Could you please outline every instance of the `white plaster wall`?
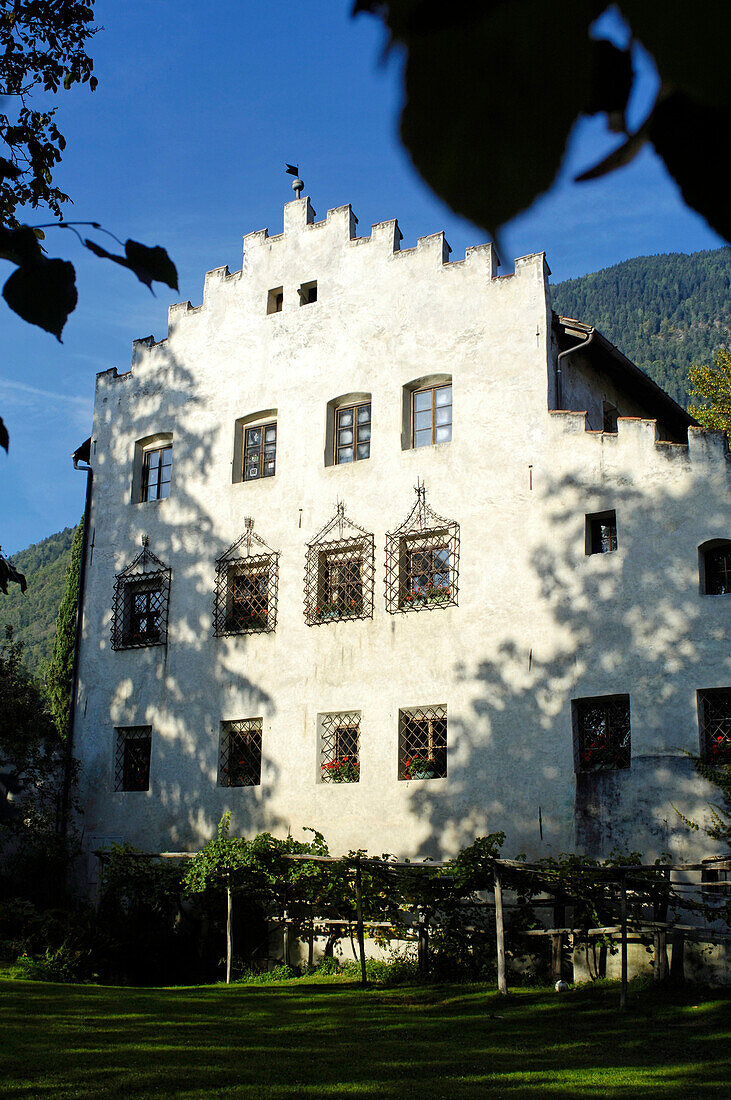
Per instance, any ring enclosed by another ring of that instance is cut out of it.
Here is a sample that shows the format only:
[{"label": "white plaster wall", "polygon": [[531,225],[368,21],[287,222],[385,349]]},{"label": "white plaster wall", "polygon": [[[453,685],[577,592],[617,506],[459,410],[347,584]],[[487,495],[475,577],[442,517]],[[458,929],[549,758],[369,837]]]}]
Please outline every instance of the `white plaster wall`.
[{"label": "white plaster wall", "polygon": [[[135,342],[131,374],[98,377],[93,434],[94,487],[76,729],[87,834],[119,835],[147,850],[191,849],[212,835],[223,811],[231,810],[233,831],[321,829],[335,853],[359,847],[411,856],[446,854],[487,831],[506,830],[505,854],[545,855],[588,841],[686,857],[708,851],[702,836],[687,833],[671,806],[702,815],[708,794],[681,753],[698,748],[695,689],[731,685],[727,632],[731,600],[698,595],[697,546],[708,538],[729,536],[729,465],[720,438],[693,431],[689,447],[656,445],[654,421],[621,419],[617,437],[586,433],[583,415],[546,411],[550,344],[547,272],[542,253],[516,262],[515,275],[496,278],[490,245],[470,251],[461,263],[448,263],[442,234],[423,239],[415,250],[393,251],[398,227],[389,221],[357,240],[348,206],[312,225],[308,199],[287,204],[283,236],[248,235],[242,273],[209,272],[202,307],[172,306],[167,340]],[[384,608],[384,539],[410,512],[418,477],[435,511],[461,524],[460,606],[392,616]],[[334,513],[340,499],[352,519],[376,535],[376,579],[374,619],[306,627],[303,614],[305,545]],[[215,560],[242,533],[249,514],[268,545],[281,552],[278,625],[274,634],[213,638],[211,627]],[[619,692],[631,693],[633,768],[610,780],[589,829],[576,838],[571,698]],[[113,578],[138,552],[141,534],[173,570],[167,647],[113,653],[109,643]],[[398,708],[446,703],[450,741],[447,779],[404,782],[397,779]],[[435,371],[453,375],[453,440],[448,445],[401,450],[402,386]],[[326,402],[352,390],[372,393],[372,457],[350,466],[323,465]],[[318,781],[317,713],[343,710],[361,711],[361,778],[359,784],[327,785]],[[254,789],[217,787],[220,720],[263,717],[263,783]],[[278,410],[277,475],[270,480],[231,484],[235,420],[272,407]],[[172,494],[161,502],[131,503],[134,441],[159,432],[174,433]],[[153,726],[150,792],[113,791],[114,726],[136,724]],[[615,554],[585,557],[584,515],[607,508],[616,508],[620,547]],[[318,302],[300,308],[297,287],[318,280]],[[266,315],[267,291],[284,286],[284,311]]]}]

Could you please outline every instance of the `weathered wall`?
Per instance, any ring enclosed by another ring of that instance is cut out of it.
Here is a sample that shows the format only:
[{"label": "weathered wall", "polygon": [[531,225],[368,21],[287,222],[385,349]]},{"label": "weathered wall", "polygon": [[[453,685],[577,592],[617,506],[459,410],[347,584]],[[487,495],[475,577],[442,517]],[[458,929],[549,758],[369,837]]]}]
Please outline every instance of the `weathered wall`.
[{"label": "weathered wall", "polygon": [[[729,466],[720,438],[693,431],[689,447],[657,445],[653,421],[621,419],[617,436],[587,434],[583,414],[547,412],[550,342],[547,276],[542,253],[516,261],[515,275],[496,278],[490,246],[468,251],[465,261],[449,264],[442,234],[400,253],[395,222],[374,226],[371,237],[356,240],[348,206],[312,225],[308,199],[287,205],[283,236],[248,235],[242,273],[209,272],[201,307],[173,306],[166,341],[136,341],[131,374],[103,373],[98,380],[93,435],[94,494],[77,720],[86,834],[122,836],[147,850],[192,848],[211,836],[223,810],[231,810],[234,831],[321,829],[335,852],[361,847],[414,856],[448,853],[487,830],[507,831],[506,854],[548,855],[581,843],[597,851],[618,844],[683,858],[705,851],[702,837],[684,829],[670,804],[698,817],[708,795],[681,754],[698,748],[695,689],[731,684],[727,635],[730,600],[698,595],[697,545],[729,533]],[[409,513],[419,477],[433,508],[461,525],[460,605],[408,615],[385,613],[384,538]],[[305,545],[335,512],[338,499],[377,542],[374,619],[306,627],[302,611]],[[241,534],[249,514],[268,545],[281,552],[278,625],[274,634],[213,638],[211,628],[215,560]],[[575,785],[570,699],[617,692],[631,693],[633,765],[599,809]],[[109,643],[113,578],[138,552],[141,534],[173,570],[168,647],[112,652]],[[449,707],[448,778],[406,782],[397,780],[398,708],[432,704]],[[401,449],[402,386],[432,372],[453,375],[452,443],[415,450]],[[372,393],[372,457],[349,466],[324,466],[326,403],[353,391]],[[362,711],[360,783],[329,786],[318,781],[317,714],[342,710]],[[217,787],[220,721],[260,716],[264,719],[262,783],[254,789]],[[232,484],[234,424],[238,417],[278,409],[277,475],[269,480]],[[172,495],[159,503],[131,503],[135,441],[161,431],[174,433]],[[113,791],[114,726],[153,726],[150,792]],[[586,557],[583,516],[606,508],[617,510],[618,552]],[[300,308],[296,287],[318,280],[318,302]],[[284,286],[284,310],[267,316],[267,291]]]}]

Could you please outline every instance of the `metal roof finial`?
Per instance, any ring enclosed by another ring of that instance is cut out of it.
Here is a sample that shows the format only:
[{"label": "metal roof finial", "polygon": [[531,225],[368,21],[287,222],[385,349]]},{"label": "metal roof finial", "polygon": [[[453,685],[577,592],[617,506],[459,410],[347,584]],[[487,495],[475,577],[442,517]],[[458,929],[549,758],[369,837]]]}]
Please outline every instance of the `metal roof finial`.
[{"label": "metal roof finial", "polygon": [[292,184],[292,188],[294,191],[297,199],[301,198],[301,193],[304,187],[303,181],[299,177],[299,170],[298,166],[286,164],[286,173],[294,176],[295,178]]},{"label": "metal roof finial", "polygon": [[143,534],[141,538],[141,541],[143,549],[146,550],[149,548],[150,540],[149,535]]}]

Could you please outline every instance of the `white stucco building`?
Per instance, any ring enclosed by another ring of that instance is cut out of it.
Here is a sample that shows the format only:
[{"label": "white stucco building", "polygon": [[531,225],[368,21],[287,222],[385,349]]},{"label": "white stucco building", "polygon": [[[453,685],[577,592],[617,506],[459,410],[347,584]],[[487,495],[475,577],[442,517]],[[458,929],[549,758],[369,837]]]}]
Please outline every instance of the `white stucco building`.
[{"label": "white stucco building", "polygon": [[211,836],[226,809],[235,832],[322,830],[334,853],[355,848],[413,856],[448,854],[488,831],[506,831],[505,853],[538,856],[576,848],[599,854],[619,845],[681,859],[711,854],[707,839],[684,828],[673,807],[702,817],[708,797],[684,751],[731,754],[731,515],[731,468],[723,434],[700,431],[679,407],[592,328],[553,315],[544,254],[516,259],[514,274],[498,276],[495,249],[483,244],[455,263],[442,233],[401,251],[397,222],[382,222],[360,238],[350,206],[333,209],[318,223],[307,197],[285,205],[283,234],[245,236],[243,269],[207,272],[202,305],[172,305],[167,338],[135,340],[131,371],[98,375],[90,460],[93,473],[74,734],[87,839],[123,838],[149,851],[192,849]]}]

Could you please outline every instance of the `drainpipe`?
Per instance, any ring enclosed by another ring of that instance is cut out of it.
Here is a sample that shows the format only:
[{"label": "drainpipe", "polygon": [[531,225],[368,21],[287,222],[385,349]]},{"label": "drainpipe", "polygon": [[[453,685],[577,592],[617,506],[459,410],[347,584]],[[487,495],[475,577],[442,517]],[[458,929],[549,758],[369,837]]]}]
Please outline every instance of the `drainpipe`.
[{"label": "drainpipe", "polygon": [[[79,660],[82,626],[91,501],[92,493],[93,471],[89,463],[91,438],[73,453],[73,469],[85,472],[87,477],[78,591],[71,687],[70,694],[69,720],[66,741],[64,763],[64,773],[60,813],[60,831],[62,838],[66,837],[68,823],[72,765]],[[85,459],[87,464],[80,464]]]},{"label": "drainpipe", "polygon": [[588,347],[595,335],[595,330],[592,328],[587,338],[577,345],[560,353],[557,358],[555,377],[556,403],[556,411],[562,410],[563,397],[562,374],[562,361],[565,357]]}]

